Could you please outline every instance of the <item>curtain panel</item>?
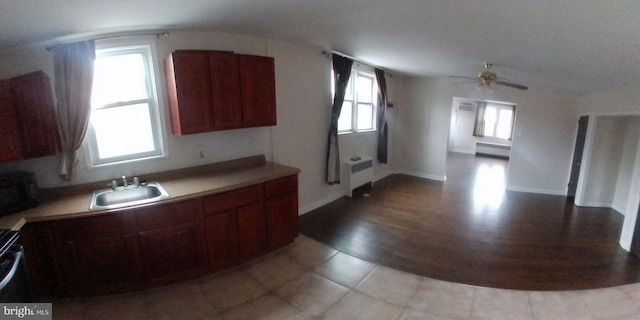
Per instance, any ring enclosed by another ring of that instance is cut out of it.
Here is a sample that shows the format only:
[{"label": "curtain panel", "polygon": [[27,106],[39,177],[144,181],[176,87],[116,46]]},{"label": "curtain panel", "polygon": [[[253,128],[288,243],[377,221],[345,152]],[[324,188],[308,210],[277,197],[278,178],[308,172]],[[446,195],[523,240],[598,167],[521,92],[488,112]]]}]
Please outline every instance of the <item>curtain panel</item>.
[{"label": "curtain panel", "polygon": [[338,122],[348,83],[353,63],[353,60],[333,53],[332,57],[333,65],[335,90],[331,112],[328,136],[326,179],[328,184],[333,184],[340,183],[340,165],[338,139]]},{"label": "curtain panel", "polygon": [[377,118],[378,137],[377,152],[377,158],[380,163],[388,163],[388,139],[387,110],[388,103],[387,88],[383,70],[376,68],[375,71],[376,78],[378,85],[378,95]]},{"label": "curtain panel", "polygon": [[477,105],[476,116],[474,124],[473,135],[473,136],[480,137],[484,137],[485,118],[485,114],[487,105],[487,103],[483,101],[479,101]]},{"label": "curtain panel", "polygon": [[513,113],[512,111],[511,131],[510,129],[508,140],[511,141],[513,140],[513,136],[515,124],[516,114],[516,105],[513,105],[513,109],[512,107]]},{"label": "curtain panel", "polygon": [[91,96],[95,55],[95,45],[93,40],[55,46],[53,50],[54,54],[54,73],[57,108],[56,113],[61,146],[61,160],[58,174],[61,178],[68,181],[72,180],[77,166],[77,151],[80,147],[86,133],[89,122],[91,110],[90,100]]}]

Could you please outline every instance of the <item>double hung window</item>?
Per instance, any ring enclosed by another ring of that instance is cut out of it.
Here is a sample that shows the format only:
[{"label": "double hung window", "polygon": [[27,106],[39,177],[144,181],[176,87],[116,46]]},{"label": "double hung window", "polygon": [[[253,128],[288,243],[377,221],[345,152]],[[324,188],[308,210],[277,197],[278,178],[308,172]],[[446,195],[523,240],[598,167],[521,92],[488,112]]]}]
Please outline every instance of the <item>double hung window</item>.
[{"label": "double hung window", "polygon": [[377,82],[374,74],[353,66],[346,91],[345,97],[338,122],[338,133],[341,134],[370,131],[376,130],[376,110]]},{"label": "double hung window", "polygon": [[87,134],[87,139],[92,165],[96,166],[137,160],[161,156],[164,154],[154,79],[151,45],[133,45],[135,46],[113,47],[96,50],[96,57],[94,67],[94,76],[91,103],[92,109],[89,128]]}]

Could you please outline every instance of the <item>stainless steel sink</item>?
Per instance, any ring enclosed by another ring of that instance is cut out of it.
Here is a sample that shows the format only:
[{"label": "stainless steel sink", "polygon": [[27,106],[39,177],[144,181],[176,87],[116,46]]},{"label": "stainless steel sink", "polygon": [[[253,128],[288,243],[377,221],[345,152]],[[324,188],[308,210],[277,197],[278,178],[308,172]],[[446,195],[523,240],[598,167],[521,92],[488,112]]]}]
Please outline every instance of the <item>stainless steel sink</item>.
[{"label": "stainless steel sink", "polygon": [[114,189],[106,189],[95,191],[92,196],[90,210],[99,210],[110,209],[147,203],[153,202],[162,199],[169,198],[170,196],[164,188],[157,182],[149,182],[138,186],[133,186],[121,187]]}]

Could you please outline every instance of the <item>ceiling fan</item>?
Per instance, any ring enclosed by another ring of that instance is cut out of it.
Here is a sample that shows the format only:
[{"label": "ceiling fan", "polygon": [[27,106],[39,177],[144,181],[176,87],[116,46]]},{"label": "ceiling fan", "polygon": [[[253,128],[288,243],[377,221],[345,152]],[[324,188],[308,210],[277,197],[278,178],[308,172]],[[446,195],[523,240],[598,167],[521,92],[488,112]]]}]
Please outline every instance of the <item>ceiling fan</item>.
[{"label": "ceiling fan", "polygon": [[471,80],[476,83],[476,86],[482,89],[482,88],[495,89],[499,85],[513,88],[523,90],[528,90],[528,87],[523,85],[518,84],[505,81],[503,78],[498,77],[496,73],[490,70],[494,64],[485,62],[484,69],[479,72],[475,78],[470,77],[456,76],[451,76],[451,77]]}]

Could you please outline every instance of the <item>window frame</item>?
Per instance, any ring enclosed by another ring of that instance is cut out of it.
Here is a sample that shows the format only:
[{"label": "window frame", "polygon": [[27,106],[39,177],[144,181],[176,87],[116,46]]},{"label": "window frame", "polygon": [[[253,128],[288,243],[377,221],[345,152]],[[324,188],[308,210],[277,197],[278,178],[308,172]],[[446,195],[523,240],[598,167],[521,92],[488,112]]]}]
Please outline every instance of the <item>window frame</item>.
[{"label": "window frame", "polygon": [[[377,80],[374,72],[365,66],[358,64],[352,67],[347,90],[351,89],[351,99],[348,99],[349,95],[349,91],[345,94],[345,98],[341,110],[340,116],[341,118],[344,112],[350,112],[351,116],[351,125],[349,129],[341,130],[338,126],[338,134],[340,135],[358,133],[373,132],[377,131],[377,123],[376,119],[377,111],[377,101],[378,89]],[[371,94],[371,102],[362,102],[358,100],[357,89],[356,91],[357,85],[355,82],[359,77],[370,78],[372,83]],[[364,129],[358,129],[358,105],[371,105],[372,111],[371,127]],[[351,110],[346,110],[349,108],[345,108],[345,103],[351,103]],[[335,90],[335,85],[333,82],[333,75],[332,77],[332,89]],[[340,117],[337,122],[340,123]]]},{"label": "window frame", "polygon": [[[509,137],[511,137],[513,132],[515,119],[516,114],[515,113],[516,106],[512,104],[499,103],[491,102],[487,102],[486,108],[493,108],[496,110],[495,119],[493,126],[493,131],[492,135],[488,135],[486,130],[487,118],[487,114],[485,109],[484,122],[485,124],[484,137],[509,141]],[[497,137],[500,120],[500,110],[509,110],[512,114],[511,119],[509,125],[509,134],[507,138]]]},{"label": "window frame", "polygon": [[[111,39],[113,40],[96,41],[96,59],[103,56],[110,56],[136,53],[140,53],[143,60],[146,79],[146,86],[148,98],[125,101],[121,101],[107,104],[97,107],[91,106],[92,110],[92,115],[94,110],[114,108],[131,106],[146,103],[148,109],[151,128],[151,132],[153,139],[154,149],[150,151],[134,153],[120,156],[105,158],[100,158],[96,133],[90,118],[83,145],[88,153],[88,163],[89,167],[99,167],[166,157],[166,149],[164,132],[162,126],[161,114],[157,90],[157,82],[155,66],[155,44],[153,41],[137,39],[121,39],[120,41]],[[120,130],[116,124],[113,130]]]}]

